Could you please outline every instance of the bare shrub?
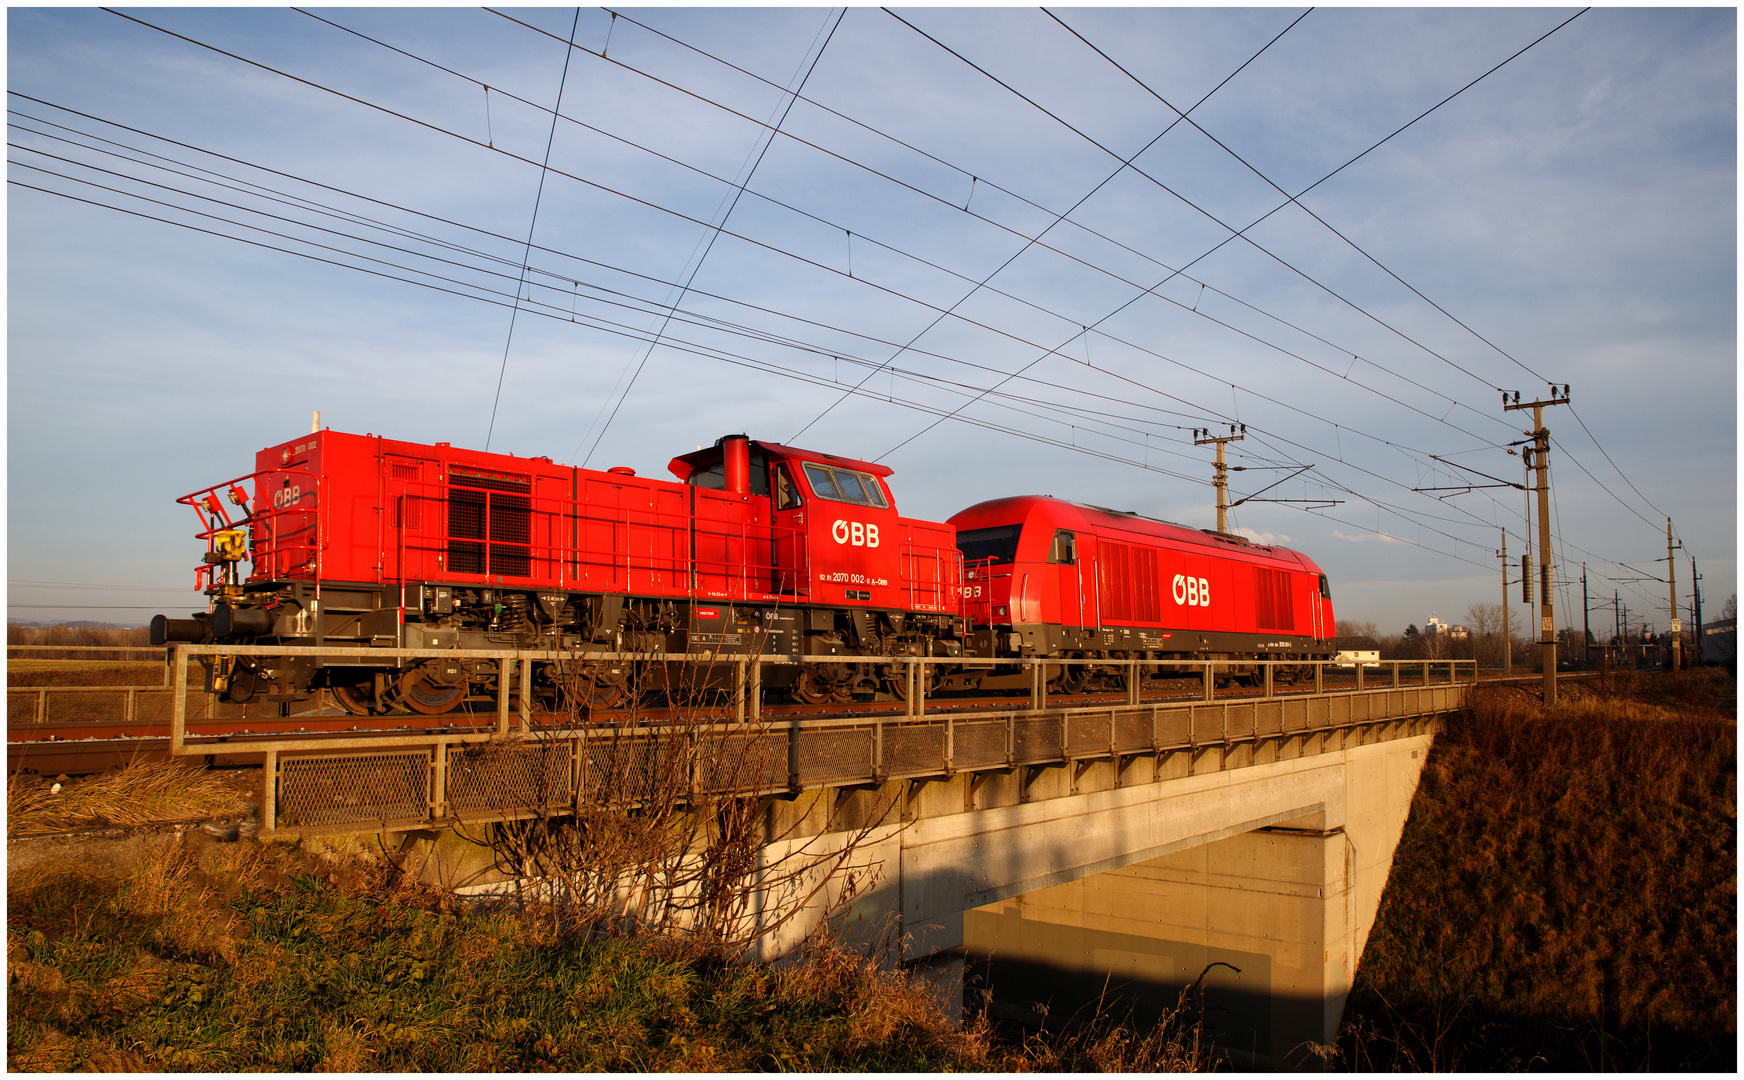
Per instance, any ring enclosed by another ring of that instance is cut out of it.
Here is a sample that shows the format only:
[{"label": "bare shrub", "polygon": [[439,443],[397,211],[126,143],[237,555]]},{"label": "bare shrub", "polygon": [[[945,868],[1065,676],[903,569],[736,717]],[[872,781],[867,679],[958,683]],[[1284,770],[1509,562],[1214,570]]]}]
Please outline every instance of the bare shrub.
[{"label": "bare shrub", "polygon": [[[579,792],[558,791],[558,772],[538,781],[530,818],[495,825],[479,837],[494,850],[499,870],[520,882],[522,896],[544,905],[564,931],[588,936],[645,932],[683,938],[708,947],[738,950],[769,941],[796,920],[816,919],[849,902],[873,881],[873,868],[860,849],[888,819],[894,800],[884,799],[854,827],[804,831],[805,817],[771,813],[772,800],[788,788],[787,735],[725,691],[705,683],[711,664],[734,665],[738,657],[704,654],[682,665],[645,658],[632,665],[625,708],[607,715],[603,729],[591,706],[588,680],[558,677],[569,731],[546,731],[498,751],[510,755],[568,746],[574,731],[589,727],[604,735],[582,742]],[[664,708],[652,708],[658,690],[664,694]]]}]

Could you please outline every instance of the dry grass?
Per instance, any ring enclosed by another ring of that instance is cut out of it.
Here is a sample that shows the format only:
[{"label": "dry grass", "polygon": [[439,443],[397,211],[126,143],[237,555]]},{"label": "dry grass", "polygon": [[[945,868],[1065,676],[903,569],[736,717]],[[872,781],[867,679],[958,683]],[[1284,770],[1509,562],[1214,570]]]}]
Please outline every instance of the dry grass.
[{"label": "dry grass", "polygon": [[1486,690],[1467,717],[1450,725],[1431,753],[1353,991],[1341,1046],[1347,1062],[1357,1068],[1484,1069],[1734,1068],[1736,1058],[1736,687],[1721,671],[1618,677],[1544,709],[1531,692]]},{"label": "dry grass", "polygon": [[126,877],[76,865],[31,868],[8,878],[8,1065],[14,1071],[760,1071],[1033,1071],[1071,1068],[1148,1070],[1194,1063],[1194,1045],[1173,1032],[1134,1032],[1103,1023],[1079,1033],[1003,1043],[983,1020],[956,1028],[935,1009],[930,989],[828,940],[816,941],[794,962],[778,969],[744,962],[715,947],[648,935],[578,941],[538,913],[456,905],[376,864],[321,862],[293,848],[240,843],[171,850]]},{"label": "dry grass", "polygon": [[8,687],[25,688],[48,686],[88,687],[127,686],[156,687],[164,684],[165,665],[160,661],[66,659],[38,660],[24,659],[7,661],[7,683]]},{"label": "dry grass", "polygon": [[138,760],[110,773],[60,781],[61,791],[54,792],[55,780],[21,773],[12,777],[8,786],[8,837],[40,835],[87,827],[158,825],[245,814],[253,807],[256,798],[251,781],[241,781],[236,774],[211,773],[173,762]]}]

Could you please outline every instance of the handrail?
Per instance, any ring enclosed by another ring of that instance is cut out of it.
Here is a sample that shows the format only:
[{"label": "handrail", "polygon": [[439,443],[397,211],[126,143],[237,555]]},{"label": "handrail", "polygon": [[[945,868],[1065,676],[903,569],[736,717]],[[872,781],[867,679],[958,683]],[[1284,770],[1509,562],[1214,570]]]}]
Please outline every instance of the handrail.
[{"label": "handrail", "polygon": [[[1200,670],[1204,702],[1213,702],[1217,669],[1232,666],[1229,660],[1170,660],[877,656],[812,656],[805,654],[762,654],[755,656],[720,654],[639,653],[588,649],[577,650],[381,648],[362,646],[272,646],[177,644],[172,647],[172,685],[186,686],[189,659],[195,656],[268,656],[391,659],[431,658],[497,660],[499,675],[495,736],[509,735],[509,685],[510,663],[520,673],[517,707],[520,734],[529,732],[531,719],[530,672],[532,662],[564,661],[729,664],[736,665],[735,716],[742,723],[748,710],[752,723],[761,722],[761,694],[745,692],[760,687],[765,664],[837,663],[902,664],[906,666],[905,718],[918,719],[926,716],[927,665],[982,667],[1024,667],[1031,672],[1030,712],[1047,712],[1048,669],[1076,665],[1131,668],[1141,666]],[[1389,689],[1405,688],[1400,667],[1407,665],[1421,667],[1421,680],[1411,686],[1454,685],[1476,681],[1475,661],[1385,661],[1392,669]],[[174,702],[170,751],[173,756],[201,752],[185,744],[186,694],[177,694]],[[1265,668],[1262,700],[1277,699],[1272,670],[1279,666],[1301,667],[1301,661],[1260,660],[1239,662]],[[1127,706],[1142,704],[1142,677],[1126,679]],[[1336,661],[1311,661],[1316,667],[1315,691],[1323,693],[1323,667]],[[1447,670],[1446,682],[1431,682],[1431,668]],[[1365,691],[1363,668],[1356,668],[1356,694]],[[1460,679],[1461,667],[1469,669],[1470,679]]]}]

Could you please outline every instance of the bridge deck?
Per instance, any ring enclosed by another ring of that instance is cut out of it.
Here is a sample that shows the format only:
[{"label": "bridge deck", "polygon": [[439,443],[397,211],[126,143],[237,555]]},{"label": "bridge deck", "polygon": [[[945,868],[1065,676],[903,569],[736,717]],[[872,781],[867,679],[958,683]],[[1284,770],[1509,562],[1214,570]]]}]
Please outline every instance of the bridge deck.
[{"label": "bridge deck", "polygon": [[270,812],[263,831],[282,836],[311,832],[429,829],[568,813],[582,806],[625,806],[680,793],[773,795],[1029,767],[1034,768],[1220,748],[1219,768],[1254,758],[1230,752],[1241,746],[1296,739],[1298,753],[1334,752],[1349,744],[1420,733],[1432,718],[1465,708],[1470,683],[1253,700],[1025,709],[916,717],[766,720],[755,724],[715,721],[471,735],[371,737],[340,748],[330,740],[287,740],[265,744]]}]

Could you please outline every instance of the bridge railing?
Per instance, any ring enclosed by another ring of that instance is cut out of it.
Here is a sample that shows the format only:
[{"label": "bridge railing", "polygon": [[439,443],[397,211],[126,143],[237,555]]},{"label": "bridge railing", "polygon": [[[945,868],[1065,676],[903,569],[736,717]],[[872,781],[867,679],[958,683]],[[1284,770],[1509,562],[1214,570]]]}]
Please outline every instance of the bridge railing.
[{"label": "bridge railing", "polygon": [[[262,753],[267,781],[264,830],[414,827],[530,817],[592,797],[602,778],[651,777],[679,768],[690,791],[765,794],[1112,758],[1118,766],[1141,755],[1327,732],[1422,717],[1461,708],[1474,673],[1470,661],[1388,662],[1374,686],[1356,668],[1349,688],[1330,687],[1324,666],[1301,694],[1284,694],[1268,676],[1254,696],[1218,699],[1212,691],[1229,664],[1214,661],[964,660],[955,658],[853,657],[854,662],[905,666],[908,692],[903,714],[822,717],[766,716],[760,705],[763,668],[776,663],[842,662],[843,657],[686,655],[531,651],[181,645],[174,648],[171,679],[185,683],[189,663],[203,656],[317,656],[332,662],[440,657],[497,663],[498,692],[493,722],[471,731],[238,740],[188,736],[184,707],[172,720],[172,754]],[[558,659],[720,664],[733,675],[726,699],[677,719],[607,713],[596,722],[535,713],[530,665]],[[1128,677],[1124,702],[1084,701],[1050,707],[1046,683],[1074,664],[1184,671],[1200,683],[1190,694],[1165,695]],[[929,666],[938,665],[1018,665],[1030,673],[1030,695],[998,709],[948,708],[926,693]],[[429,716],[407,717],[420,727],[445,722]],[[1269,669],[1303,665],[1259,661]]]},{"label": "bridge railing", "polygon": [[[905,716],[925,716],[929,699],[929,669],[944,667],[995,669],[1017,667],[1028,672],[1030,712],[1048,709],[1050,683],[1075,667],[1123,669],[1127,705],[1140,705],[1145,671],[1168,670],[1196,676],[1204,702],[1214,701],[1217,678],[1232,678],[1236,667],[1264,669],[1258,695],[1268,700],[1279,694],[1277,672],[1299,675],[1303,668],[1312,668],[1312,693],[1323,692],[1348,671],[1358,692],[1367,688],[1366,667],[1384,672],[1381,685],[1393,688],[1476,682],[1475,660],[1384,661],[1355,667],[1335,661],[1121,660],[1115,659],[967,658],[895,656],[815,656],[800,654],[629,653],[598,650],[499,650],[309,646],[179,645],[172,646],[165,682],[185,687],[189,662],[199,657],[307,657],[329,662],[439,659],[495,661],[498,666],[496,734],[508,734],[512,715],[525,733],[532,717],[531,668],[534,663],[585,662],[701,664],[735,669],[733,701],[736,721],[760,716],[764,668],[772,665],[837,664],[893,665],[905,669]],[[178,754],[184,738],[185,702],[177,701],[171,742]]]}]

